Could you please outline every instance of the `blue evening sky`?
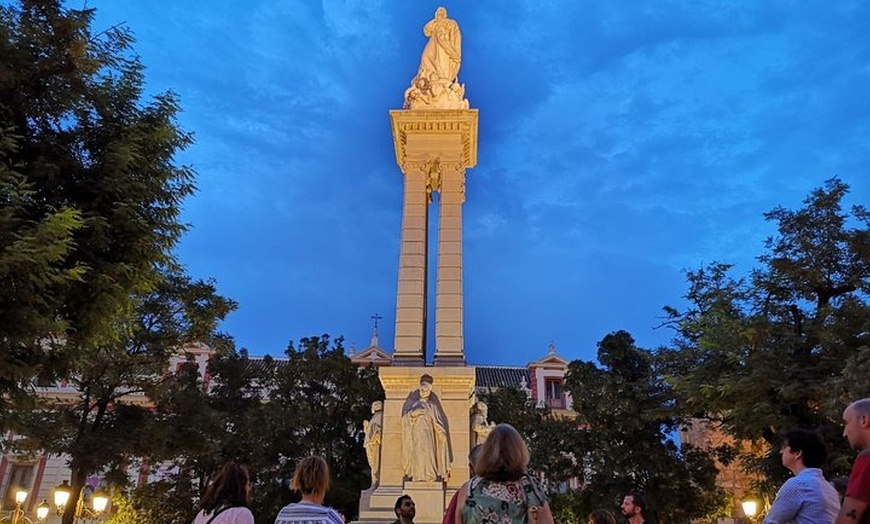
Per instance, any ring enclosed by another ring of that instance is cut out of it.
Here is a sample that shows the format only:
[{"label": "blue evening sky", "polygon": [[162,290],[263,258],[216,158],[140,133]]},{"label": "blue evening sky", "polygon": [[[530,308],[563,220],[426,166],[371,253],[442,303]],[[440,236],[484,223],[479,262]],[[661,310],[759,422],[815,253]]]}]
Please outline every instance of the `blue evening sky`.
[{"label": "blue evening sky", "polygon": [[387,111],[399,108],[426,42],[421,29],[441,4],[464,32],[461,76],[472,107],[480,109],[479,165],[468,172],[465,211],[465,348],[470,363],[522,364],[543,356],[551,339],[564,357],[594,359],[597,341],[612,330],[628,329],[643,348],[667,343],[672,333],[658,326],[663,305],[679,305],[686,288],[683,270],[714,261],[730,262],[748,272],[773,228],[761,215],[778,205],[796,209],[810,191],[835,175],[853,187],[847,203],[868,203],[870,192],[870,1],[551,1],[529,0],[194,1],[88,0],[97,10],[97,29],[123,21],[134,31],[151,93],[172,89],[182,98],[181,126],[195,134],[196,144],[178,158],[198,171],[199,192],[185,204],[184,218],[192,227],[177,251],[193,276],[216,278],[220,292],[240,302],[223,327],[253,354],[281,354],[288,341],[323,333],[342,335],[359,349],[368,345],[374,312],[382,314],[381,346],[392,351],[403,178],[395,162]]}]

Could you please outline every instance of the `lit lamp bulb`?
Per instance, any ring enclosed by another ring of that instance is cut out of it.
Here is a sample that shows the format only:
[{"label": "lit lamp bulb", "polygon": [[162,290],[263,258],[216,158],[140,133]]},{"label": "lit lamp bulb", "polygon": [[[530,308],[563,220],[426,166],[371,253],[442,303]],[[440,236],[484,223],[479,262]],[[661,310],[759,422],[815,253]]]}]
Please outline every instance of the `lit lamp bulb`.
[{"label": "lit lamp bulb", "polygon": [[741,503],[745,515],[750,517],[753,516],[757,513],[757,502],[753,500],[746,500]]},{"label": "lit lamp bulb", "polygon": [[93,497],[92,502],[93,508],[95,512],[99,513],[103,512],[106,508],[108,504],[109,499],[105,494],[101,493],[96,493]]},{"label": "lit lamp bulb", "polygon": [[37,507],[36,512],[38,521],[44,521],[47,517],[49,513],[50,509],[47,500],[43,500]]},{"label": "lit lamp bulb", "polygon": [[61,512],[68,502],[70,498],[71,494],[71,488],[68,483],[65,479],[62,484],[55,488],[54,495],[54,503],[58,510],[58,512]]},{"label": "lit lamp bulb", "polygon": [[17,490],[15,493],[15,500],[16,504],[20,505],[23,504],[27,497],[28,493],[26,490]]}]

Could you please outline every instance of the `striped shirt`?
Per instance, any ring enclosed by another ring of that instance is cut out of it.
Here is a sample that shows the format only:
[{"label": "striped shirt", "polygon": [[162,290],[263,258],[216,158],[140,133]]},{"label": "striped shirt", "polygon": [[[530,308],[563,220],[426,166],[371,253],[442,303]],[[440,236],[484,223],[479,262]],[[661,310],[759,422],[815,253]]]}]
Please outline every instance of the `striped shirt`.
[{"label": "striped shirt", "polygon": [[275,524],[344,524],[342,517],[333,509],[324,506],[304,501],[290,504],[281,509],[275,520]]},{"label": "striped shirt", "polygon": [[770,511],[764,520],[764,524],[784,524],[788,523],[803,524],[831,524],[836,520],[840,507],[838,492],[824,477],[821,470],[817,468],[805,468],[792,478],[786,481],[777,494]]}]

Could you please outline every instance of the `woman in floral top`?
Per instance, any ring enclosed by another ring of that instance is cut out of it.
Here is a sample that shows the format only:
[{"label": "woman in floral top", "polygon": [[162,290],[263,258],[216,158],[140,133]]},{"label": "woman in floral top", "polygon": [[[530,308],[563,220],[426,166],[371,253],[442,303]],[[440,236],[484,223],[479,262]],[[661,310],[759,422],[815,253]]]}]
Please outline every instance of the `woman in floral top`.
[{"label": "woman in floral top", "polygon": [[498,424],[486,440],[474,465],[475,476],[461,487],[456,512],[456,521],[465,524],[552,524],[553,520],[546,495],[536,479],[526,474],[529,458],[528,448],[519,433],[510,424]]}]

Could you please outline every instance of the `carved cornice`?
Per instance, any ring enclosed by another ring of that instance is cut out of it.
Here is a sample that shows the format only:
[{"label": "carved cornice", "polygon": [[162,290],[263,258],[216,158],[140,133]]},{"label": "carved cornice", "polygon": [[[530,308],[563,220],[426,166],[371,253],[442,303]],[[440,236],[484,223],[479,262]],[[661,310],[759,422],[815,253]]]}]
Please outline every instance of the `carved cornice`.
[{"label": "carved cornice", "polygon": [[[397,163],[403,170],[409,167],[408,156],[414,157],[413,163],[422,153],[432,157],[441,157],[443,161],[457,157],[464,168],[474,167],[477,162],[478,122],[478,109],[466,110],[391,110],[390,115]],[[432,147],[424,147],[425,151],[408,151],[409,137],[415,134],[425,136],[456,135],[460,138],[458,149],[450,148],[450,150],[442,149],[435,140]]]}]

